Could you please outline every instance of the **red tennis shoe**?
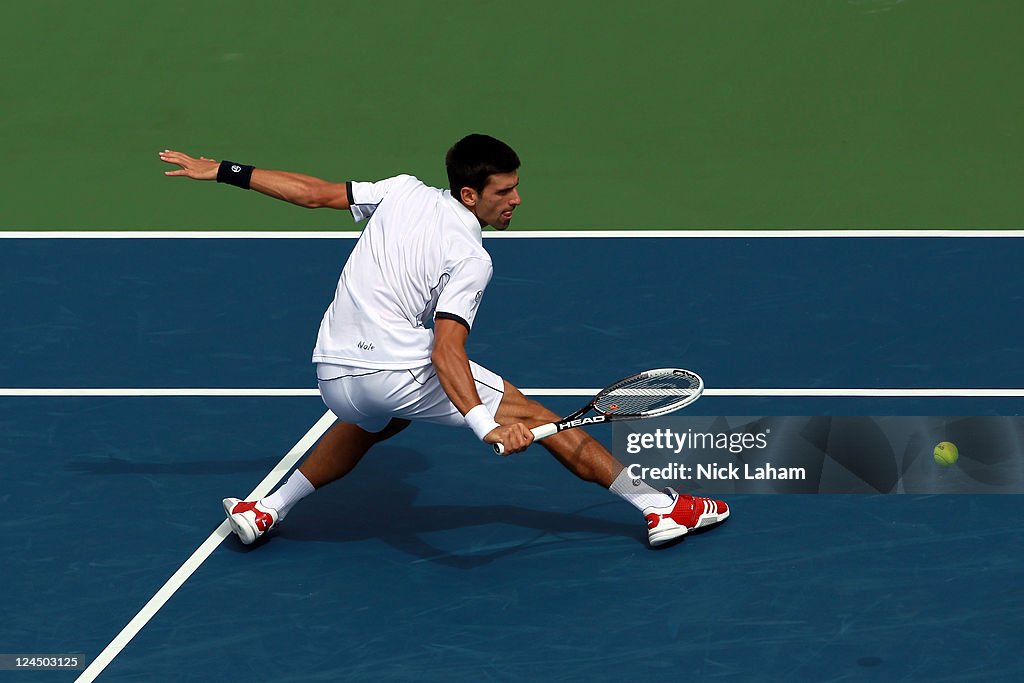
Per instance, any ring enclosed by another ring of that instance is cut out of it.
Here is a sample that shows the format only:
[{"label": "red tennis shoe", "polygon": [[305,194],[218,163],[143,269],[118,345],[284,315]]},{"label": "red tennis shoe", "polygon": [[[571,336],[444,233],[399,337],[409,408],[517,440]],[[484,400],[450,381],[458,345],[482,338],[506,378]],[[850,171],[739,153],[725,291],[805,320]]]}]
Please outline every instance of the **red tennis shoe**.
[{"label": "red tennis shoe", "polygon": [[242,501],[236,498],[225,498],[223,502],[223,508],[233,531],[241,540],[243,544],[249,545],[272,529],[278,521],[278,514],[276,510],[264,506],[258,502],[250,502]]},{"label": "red tennis shoe", "polygon": [[674,498],[673,505],[663,508],[648,508],[644,512],[648,525],[650,546],[658,546],[685,535],[688,531],[718,523],[726,519],[730,515],[729,507],[725,502],[708,498],[679,494],[671,488],[666,488],[665,492]]}]

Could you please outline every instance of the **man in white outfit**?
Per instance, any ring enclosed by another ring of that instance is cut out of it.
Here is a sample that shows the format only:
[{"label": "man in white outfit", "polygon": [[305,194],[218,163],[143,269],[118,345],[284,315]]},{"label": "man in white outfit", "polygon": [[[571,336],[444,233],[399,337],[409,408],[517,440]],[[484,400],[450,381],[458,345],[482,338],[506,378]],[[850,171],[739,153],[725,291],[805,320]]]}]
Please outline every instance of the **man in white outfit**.
[{"label": "man in white outfit", "polygon": [[[482,243],[482,227],[506,230],[521,199],[518,191],[520,159],[508,145],[488,135],[470,134],[456,143],[446,154],[449,190],[430,188],[412,176],[400,175],[377,182],[334,183],[298,173],[268,170],[165,150],[159,158],[180,167],[165,174],[231,184],[309,208],[323,207],[350,211],[356,221],[368,221],[341,275],[333,302],[324,315],[313,354],[321,395],[338,420],[280,489],[259,501],[224,500],[224,511],[243,544],[253,543],[280,522],[298,500],[348,473],[374,444],[394,436],[415,420],[470,428],[483,443],[504,445],[504,454],[520,453],[534,441],[530,427],[559,420],[559,416],[523,395],[512,383],[469,360],[464,347],[492,272],[492,262]],[[725,502],[679,494],[668,488],[663,493],[628,475],[626,469],[598,442],[579,428],[563,431],[541,442],[560,462],[580,478],[611,490],[635,506],[647,519],[650,544],[659,546],[694,529],[723,521],[730,513]]]}]

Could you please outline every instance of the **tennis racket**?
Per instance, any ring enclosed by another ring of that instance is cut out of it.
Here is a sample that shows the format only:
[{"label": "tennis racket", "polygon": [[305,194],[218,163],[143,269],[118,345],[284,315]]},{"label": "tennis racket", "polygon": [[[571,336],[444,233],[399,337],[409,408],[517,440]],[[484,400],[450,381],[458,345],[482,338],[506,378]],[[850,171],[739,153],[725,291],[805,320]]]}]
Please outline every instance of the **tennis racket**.
[{"label": "tennis racket", "polygon": [[[531,429],[536,440],[543,439],[565,430],[587,425],[609,422],[652,418],[673,412],[696,401],[703,393],[704,383],[701,377],[692,371],[681,369],[668,368],[649,370],[623,379],[601,390],[592,400],[577,411],[557,422],[545,424]],[[495,453],[504,454],[504,446],[500,444],[494,444]],[[583,417],[592,411],[597,413],[593,416]]]}]

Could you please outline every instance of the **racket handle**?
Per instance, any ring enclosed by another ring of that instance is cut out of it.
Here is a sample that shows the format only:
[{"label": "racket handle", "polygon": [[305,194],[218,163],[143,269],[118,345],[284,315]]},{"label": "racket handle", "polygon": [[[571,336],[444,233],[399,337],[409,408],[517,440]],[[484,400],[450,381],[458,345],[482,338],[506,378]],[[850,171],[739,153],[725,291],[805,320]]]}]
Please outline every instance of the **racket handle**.
[{"label": "racket handle", "polygon": [[[530,429],[533,435],[535,440],[538,440],[546,438],[558,432],[557,424],[553,423],[549,423]],[[499,455],[503,455],[505,451],[503,444],[497,443],[493,445],[495,453]]]}]

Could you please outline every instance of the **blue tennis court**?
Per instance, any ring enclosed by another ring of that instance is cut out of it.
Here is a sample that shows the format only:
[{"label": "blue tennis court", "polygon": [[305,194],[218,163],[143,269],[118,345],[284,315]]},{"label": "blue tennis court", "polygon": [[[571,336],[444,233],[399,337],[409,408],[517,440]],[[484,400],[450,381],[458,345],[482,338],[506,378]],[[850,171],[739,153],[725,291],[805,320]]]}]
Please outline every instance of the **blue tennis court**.
[{"label": "blue tennis court", "polygon": [[[726,524],[661,551],[650,550],[640,516],[605,491],[578,482],[539,448],[509,460],[493,456],[466,431],[416,425],[369,455],[353,474],[300,504],[270,541],[248,549],[230,537],[217,547],[98,675],[101,681],[253,679],[283,681],[559,681],[686,677],[732,680],[1016,680],[1024,669],[1015,653],[1024,642],[1024,509],[1013,495],[742,495],[728,498],[734,513]],[[92,662],[222,522],[221,497],[247,495],[323,415],[309,358],[317,326],[353,240],[325,239],[4,239],[0,257],[3,333],[0,342],[0,453],[6,466],[0,484],[0,547],[5,559],[0,650],[7,653],[77,653]],[[1024,328],[1019,290],[1010,285],[1024,257],[1024,241],[1009,237],[751,237],[489,239],[496,271],[470,339],[470,355],[564,414],[584,400],[554,390],[597,387],[640,368],[680,365],[700,371],[712,391],[686,411],[701,415],[1019,415]],[[983,396],[923,398],[732,395],[724,389],[990,388]],[[70,395],[72,389],[208,389],[212,395]],[[73,680],[77,672],[3,672],[4,680]],[[214,395],[228,389],[252,389],[249,396]],[[610,444],[610,429],[593,433]]]}]

